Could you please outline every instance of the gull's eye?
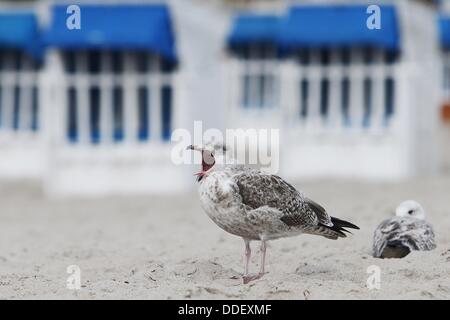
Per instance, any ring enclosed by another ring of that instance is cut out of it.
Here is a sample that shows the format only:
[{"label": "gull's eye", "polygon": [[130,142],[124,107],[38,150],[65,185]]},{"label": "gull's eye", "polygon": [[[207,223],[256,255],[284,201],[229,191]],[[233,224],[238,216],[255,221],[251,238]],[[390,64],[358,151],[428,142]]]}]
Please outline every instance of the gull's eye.
[{"label": "gull's eye", "polygon": [[412,209],[408,211],[408,214],[411,215],[413,214],[414,210],[412,210]]}]

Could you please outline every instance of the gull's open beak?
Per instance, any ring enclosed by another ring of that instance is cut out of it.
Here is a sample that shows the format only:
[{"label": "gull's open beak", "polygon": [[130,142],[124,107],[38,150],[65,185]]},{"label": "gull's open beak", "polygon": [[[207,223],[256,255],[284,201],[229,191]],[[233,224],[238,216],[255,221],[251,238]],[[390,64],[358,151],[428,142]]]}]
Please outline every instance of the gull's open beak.
[{"label": "gull's open beak", "polygon": [[[194,145],[191,145],[187,146],[186,150],[193,150],[198,151],[203,153],[203,148]],[[195,174],[193,175],[198,177],[198,181],[200,181],[205,174],[206,173],[202,170],[201,172]],[[201,157],[203,158],[203,156]],[[203,163],[203,159],[202,160]],[[203,169],[203,167],[201,168]]]},{"label": "gull's open beak", "polygon": [[190,150],[201,151],[199,152],[203,151],[203,149],[197,146],[193,145],[188,145],[190,146],[187,146],[186,150]]}]

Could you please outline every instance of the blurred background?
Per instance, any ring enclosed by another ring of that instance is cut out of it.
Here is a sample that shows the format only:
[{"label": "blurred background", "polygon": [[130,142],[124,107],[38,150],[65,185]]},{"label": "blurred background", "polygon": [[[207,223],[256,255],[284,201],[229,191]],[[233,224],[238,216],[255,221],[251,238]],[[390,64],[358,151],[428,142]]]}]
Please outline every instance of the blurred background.
[{"label": "blurred background", "polygon": [[[193,188],[190,179],[191,170],[171,163],[171,132],[178,127],[193,132],[193,120],[201,120],[204,128],[273,128],[280,129],[281,173],[291,179],[311,179],[336,177],[387,181],[443,173],[449,166],[448,141],[450,82],[450,6],[448,1],[278,1],[274,0],[234,1],[81,1],[73,8],[72,2],[50,1],[0,1],[0,174],[2,181],[37,180],[47,195],[145,194],[179,192]],[[380,25],[374,29],[368,26],[369,20]],[[379,5],[374,9],[367,9],[370,4]]]},{"label": "blurred background", "polygon": [[[342,291],[359,298],[365,282],[365,263],[382,263],[369,260],[372,231],[382,218],[390,216],[398,202],[413,197],[425,206],[440,238],[438,248],[448,248],[448,193],[450,181],[450,1],[389,0],[384,1],[344,0],[291,0],[52,1],[0,1],[0,298],[73,296],[65,287],[66,267],[74,263],[82,267],[86,289],[79,294],[83,298],[108,297],[275,297],[280,282],[287,297],[303,297],[300,285],[312,274],[310,287],[334,298]],[[326,207],[330,213],[361,226],[354,242],[327,243],[306,238],[301,245],[273,245],[285,254],[281,275],[294,273],[289,268],[296,259],[313,259],[311,271],[305,270],[306,263],[298,265],[298,282],[282,278],[264,294],[258,291],[266,285],[255,286],[250,293],[237,287],[206,290],[192,288],[192,279],[209,286],[222,273],[226,279],[240,269],[240,239],[226,236],[202,214],[195,191],[197,165],[174,165],[171,154],[175,145],[170,136],[175,129],[184,128],[193,134],[195,120],[202,121],[203,130],[210,128],[279,129],[279,174]],[[408,279],[401,276],[409,265],[388,266],[396,274],[386,275],[390,293],[379,297],[401,296],[422,297],[424,293],[408,286],[433,286],[428,276],[449,275],[445,267],[440,274],[435,269],[449,253],[436,252],[431,259],[418,256],[414,266],[424,261],[427,271]],[[317,280],[329,271],[327,287],[336,281],[335,262],[323,263],[338,251],[346,266],[333,292],[314,287]],[[438,297],[450,293],[437,286],[428,290]],[[325,267],[315,279],[314,264]],[[216,255],[215,261],[191,259]],[[224,259],[227,270],[216,262]]]}]

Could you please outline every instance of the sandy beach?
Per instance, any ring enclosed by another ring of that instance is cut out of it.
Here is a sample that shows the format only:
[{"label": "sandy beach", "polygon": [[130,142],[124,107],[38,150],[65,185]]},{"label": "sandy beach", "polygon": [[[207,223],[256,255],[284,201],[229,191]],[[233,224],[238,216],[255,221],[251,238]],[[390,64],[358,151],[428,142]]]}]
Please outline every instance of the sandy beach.
[{"label": "sandy beach", "polygon": [[[269,244],[267,273],[263,279],[244,285],[238,280],[230,279],[243,271],[242,255],[243,245],[242,240],[226,233],[214,225],[202,211],[195,191],[173,199],[153,197],[55,200],[48,200],[34,183],[1,184],[0,189],[1,198],[0,225],[0,299],[233,299],[450,299],[450,213],[447,208],[450,178],[441,177],[391,184],[372,184],[336,181],[307,182],[294,184],[328,209],[332,215],[352,221],[361,227],[352,237],[335,241],[307,235],[274,241]],[[410,198],[420,201],[428,211],[428,219],[434,225],[437,236],[437,249],[431,252],[415,252],[403,259],[380,260],[371,257],[371,243],[373,230],[380,221],[390,216],[398,202]],[[81,272],[81,290],[69,290],[66,286],[68,265],[79,265]],[[380,290],[366,288],[367,268],[373,264],[381,268]],[[259,258],[256,253],[252,260],[252,271],[257,272]],[[254,253],[259,244],[253,243]]]}]

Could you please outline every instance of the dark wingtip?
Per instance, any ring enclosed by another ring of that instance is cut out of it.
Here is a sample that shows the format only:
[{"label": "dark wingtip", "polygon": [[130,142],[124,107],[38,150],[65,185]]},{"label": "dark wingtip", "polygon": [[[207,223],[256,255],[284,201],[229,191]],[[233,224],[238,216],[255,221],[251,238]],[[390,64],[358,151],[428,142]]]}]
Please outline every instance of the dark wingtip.
[{"label": "dark wingtip", "polygon": [[343,232],[341,231],[347,231],[343,229],[338,229],[340,230],[334,230],[336,233],[340,235],[340,237],[345,238],[348,236]]},{"label": "dark wingtip", "polygon": [[341,220],[337,218],[333,217],[331,217],[331,222],[332,222],[334,226],[336,226],[340,228],[349,228],[359,230],[361,229],[357,226],[347,221]]},{"label": "dark wingtip", "polygon": [[345,229],[346,228],[358,229],[359,231],[359,227],[349,222],[345,221],[332,217],[331,216],[331,221],[333,224],[333,226],[329,226],[321,225],[324,227],[333,231],[337,234],[337,238],[338,237],[344,238],[347,237],[346,233],[351,234],[353,233]]}]

